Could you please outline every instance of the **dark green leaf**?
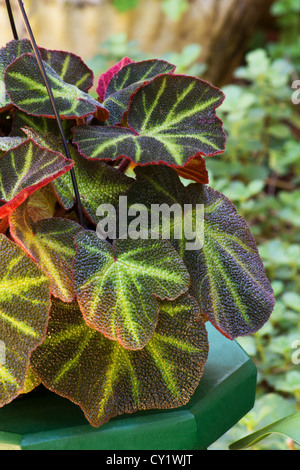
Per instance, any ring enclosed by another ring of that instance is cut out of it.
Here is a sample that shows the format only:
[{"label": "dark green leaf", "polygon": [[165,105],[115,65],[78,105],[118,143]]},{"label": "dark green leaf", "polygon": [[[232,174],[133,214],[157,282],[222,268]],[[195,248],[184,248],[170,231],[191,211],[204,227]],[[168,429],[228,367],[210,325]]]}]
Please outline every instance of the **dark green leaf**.
[{"label": "dark green leaf", "polygon": [[[5,73],[4,80],[6,91],[14,105],[21,110],[29,114],[51,118],[55,117],[45,84],[37,64],[36,58],[30,54],[23,54],[7,67]],[[59,113],[62,118],[69,119],[86,116],[93,114],[99,109],[107,118],[109,114],[101,104],[89,95],[81,90],[75,85],[69,83],[63,80],[58,73],[45,62],[44,63],[45,71],[47,75]]]},{"label": "dark green leaf", "polygon": [[4,74],[5,70],[16,58],[25,53],[32,53],[33,51],[30,41],[26,40],[22,40],[18,41],[13,40],[4,47],[0,49],[0,109],[1,111],[7,108],[12,105],[10,98],[7,94],[5,89],[4,78]]},{"label": "dark green leaf", "polygon": [[17,207],[23,203],[34,191],[46,185],[72,168],[74,164],[72,160],[68,160],[61,154],[41,147],[31,140],[27,141],[12,149],[7,152],[0,157],[0,218],[7,216]]},{"label": "dark green leaf", "polygon": [[163,60],[148,60],[144,61],[130,63],[121,68],[113,77],[110,81],[107,87],[105,97],[103,104],[110,113],[108,122],[110,126],[121,123],[123,115],[128,109],[131,95],[136,91],[136,89],[155,77],[163,73],[173,73],[176,67]]},{"label": "dark green leaf", "polygon": [[135,351],[124,349],[118,342],[110,340],[95,330],[86,326],[77,303],[67,304],[57,301],[53,302],[47,337],[43,344],[34,352],[31,363],[33,368],[45,386],[79,405],[92,425],[98,427],[116,415],[150,409],[165,409],[177,407],[188,402],[200,380],[208,354],[207,335],[204,324],[201,320],[197,303],[190,297],[185,295],[172,302],[167,301],[159,302],[159,322],[152,338],[143,350]]},{"label": "dark green leaf", "polygon": [[88,158],[115,159],[121,155],[125,155],[140,164],[160,161],[173,164],[182,165],[192,156],[198,153],[206,155],[211,155],[222,152],[225,146],[225,136],[220,119],[216,117],[216,108],[221,105],[224,98],[223,93],[211,85],[199,79],[182,75],[164,74],[157,77],[144,86],[140,87],[131,99],[127,120],[130,128],[103,126],[79,126],[74,129],[74,140],[80,152]]},{"label": "dark green leaf", "polygon": [[25,382],[31,353],[42,341],[45,337],[50,307],[50,281],[34,262],[28,258],[21,248],[3,235],[0,235],[0,346],[0,407],[12,401],[23,389]]},{"label": "dark green leaf", "polygon": [[[144,205],[150,210],[152,204],[158,204],[152,214],[157,215],[164,203],[169,207],[177,203],[182,210],[176,223],[182,222],[180,230],[183,239],[174,240],[174,227],[170,231],[172,242],[185,262],[191,277],[190,293],[199,301],[201,312],[207,316],[209,320],[227,336],[233,338],[253,333],[259,329],[269,318],[273,310],[275,302],[271,286],[266,276],[263,264],[258,253],[255,241],[245,220],[237,214],[235,207],[225,196],[209,187],[201,184],[193,183],[186,187],[181,183],[174,169],[164,166],[156,165],[136,168],[137,180],[131,187],[127,194],[129,206],[137,202]],[[204,230],[203,246],[197,246],[197,242],[201,242],[202,233],[192,232],[193,240],[185,236],[185,225],[187,219],[182,217],[186,203],[190,205],[191,220],[195,223],[197,205],[204,207],[204,228],[199,218],[199,228]],[[195,246],[187,248],[187,242],[192,243],[196,242]]]},{"label": "dark green leaf", "polygon": [[[80,57],[68,52],[49,50],[43,48],[39,48],[39,51],[43,60],[59,75],[61,79],[68,83],[76,86],[84,92],[87,92],[91,87],[93,83],[93,73],[84,63]],[[26,39],[20,40],[13,40],[0,50],[0,108],[4,108],[10,105],[11,101],[5,90],[5,86],[3,81],[5,69],[17,58],[25,53],[29,53],[33,54],[33,49],[30,41]]]},{"label": "dark green leaf", "polygon": [[135,240],[127,239],[114,241],[113,246],[105,240],[100,240],[95,232],[85,231],[77,236],[75,242],[78,246],[73,267],[75,287],[77,298],[85,320],[89,326],[101,332],[110,339],[119,341],[124,348],[131,349],[142,349],[152,337],[158,320],[159,305],[157,299],[174,299],[188,290],[189,284],[189,276],[183,262],[169,242],[160,240]]}]

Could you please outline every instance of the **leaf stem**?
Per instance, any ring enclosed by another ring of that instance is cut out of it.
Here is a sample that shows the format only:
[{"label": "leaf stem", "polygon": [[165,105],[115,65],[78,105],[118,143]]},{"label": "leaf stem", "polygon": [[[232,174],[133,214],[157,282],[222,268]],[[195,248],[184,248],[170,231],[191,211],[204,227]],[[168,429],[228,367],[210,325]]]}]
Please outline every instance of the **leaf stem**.
[{"label": "leaf stem", "polygon": [[131,163],[131,159],[127,157],[124,157],[121,162],[118,168],[119,171],[123,173],[125,173],[128,168],[129,167]]},{"label": "leaf stem", "polygon": [[[40,70],[50,99],[59,129],[62,139],[65,151],[66,156],[68,159],[72,159],[70,153],[67,140],[65,135],[60,117],[50,85],[37,44],[34,37],[22,0],[18,0],[19,5],[24,21],[27,30],[31,41],[38,64]],[[77,208],[79,221],[83,228],[85,228],[83,212],[81,201],[75,174],[74,167],[70,171],[71,176],[76,200],[77,204]]]},{"label": "leaf stem", "polygon": [[10,22],[13,35],[14,39],[17,40],[19,39],[14,19],[13,13],[11,7],[10,0],[6,0],[6,6]]}]

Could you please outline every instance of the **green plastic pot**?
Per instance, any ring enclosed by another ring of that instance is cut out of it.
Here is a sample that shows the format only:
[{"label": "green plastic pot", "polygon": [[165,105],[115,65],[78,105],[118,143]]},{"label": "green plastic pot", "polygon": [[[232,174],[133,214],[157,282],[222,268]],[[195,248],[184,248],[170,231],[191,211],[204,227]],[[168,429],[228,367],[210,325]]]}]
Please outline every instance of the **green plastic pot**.
[{"label": "green plastic pot", "polygon": [[190,402],[185,406],[171,410],[157,410],[124,415],[113,419],[99,428],[94,428],[88,424],[80,408],[69,401],[42,388],[20,397],[0,410],[0,450],[18,449],[25,450],[199,450],[206,449],[237,422],[253,407],[255,399],[257,370],[254,364],[242,348],[235,341],[231,341],[219,333],[212,325],[208,324],[210,351],[204,374]]}]

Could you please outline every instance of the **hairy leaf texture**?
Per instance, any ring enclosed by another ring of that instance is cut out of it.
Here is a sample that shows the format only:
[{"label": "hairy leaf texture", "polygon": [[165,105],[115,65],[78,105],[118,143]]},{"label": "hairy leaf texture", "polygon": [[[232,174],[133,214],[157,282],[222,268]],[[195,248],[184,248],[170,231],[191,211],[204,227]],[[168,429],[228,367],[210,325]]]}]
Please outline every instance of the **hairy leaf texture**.
[{"label": "hairy leaf texture", "polygon": [[[21,110],[29,114],[51,118],[55,118],[53,108],[50,101],[49,96],[35,57],[31,54],[23,54],[6,68],[4,76],[4,80],[6,91],[14,105]],[[87,116],[93,114],[100,109],[104,120],[108,117],[109,113],[99,102],[73,84],[66,81],[48,64],[44,61],[44,66],[60,116],[65,119],[72,119]]]},{"label": "hairy leaf texture", "polygon": [[0,157],[0,218],[3,218],[11,213],[14,209],[20,205],[34,192],[71,169],[74,164],[72,160],[68,160],[62,154],[41,147],[29,139],[17,147],[12,149],[5,153]]},{"label": "hairy leaf texture", "polygon": [[[56,120],[44,118],[44,117],[30,115],[26,113],[21,111],[16,108],[13,115],[13,121],[12,130],[10,134],[11,137],[24,137],[24,131],[26,128],[30,128],[43,135],[50,133],[60,136],[59,128]],[[62,125],[67,139],[72,138],[71,129],[75,124],[75,121],[71,120],[63,120]]]},{"label": "hairy leaf texture", "polygon": [[29,215],[28,206],[28,200],[23,205],[16,209],[10,216],[10,228],[12,237],[51,279],[51,293],[56,297],[66,302],[70,302],[74,299],[75,294],[72,276],[72,265],[75,254],[75,247],[74,240],[76,236],[82,229],[80,225],[68,219],[54,218],[47,218],[34,223]]},{"label": "hairy leaf texture", "polygon": [[153,162],[165,162],[169,164],[183,165],[188,159],[198,153],[206,155],[212,155],[224,151],[226,139],[221,120],[216,117],[216,109],[223,102],[224,96],[221,91],[209,84],[197,78],[168,73],[157,76],[145,85],[140,87],[132,97],[127,117],[128,127],[108,126],[79,126],[74,129],[74,140],[80,152],[88,158],[111,159],[124,155],[141,164]]},{"label": "hairy leaf texture", "polygon": [[0,49],[0,112],[12,106],[11,100],[6,91],[4,81],[4,74],[5,70],[16,58],[25,53],[29,53],[33,52],[31,44],[29,40],[21,41],[14,41],[16,40],[10,42],[4,47]]},{"label": "hairy leaf texture", "polygon": [[53,303],[46,341],[34,353],[31,362],[33,368],[47,388],[71,400],[81,407],[90,423],[97,428],[115,416],[140,410],[174,408],[188,402],[200,380],[208,354],[207,335],[204,324],[199,316],[199,308],[194,299],[186,294],[173,301],[159,301],[159,321],[153,336],[144,349],[136,351],[125,349],[116,341],[111,341],[97,331],[88,327],[84,321],[77,303],[67,304],[57,301]]},{"label": "hairy leaf texture", "polygon": [[152,59],[139,62],[130,63],[123,66],[120,70],[116,72],[107,85],[103,104],[110,114],[107,124],[112,125],[121,123],[124,113],[127,112],[131,96],[139,87],[159,75],[165,73],[173,73],[176,67],[163,60]]},{"label": "hairy leaf texture", "polygon": [[117,72],[118,72],[126,65],[133,62],[130,58],[126,57],[122,59],[116,64],[107,71],[100,76],[97,87],[97,91],[100,101],[103,102],[107,91],[107,87],[109,83]]},{"label": "hairy leaf texture", "polygon": [[157,325],[159,308],[158,299],[174,299],[188,290],[189,284],[189,276],[183,262],[171,245],[168,241],[154,240],[135,240],[127,239],[114,241],[113,246],[105,240],[99,240],[96,233],[91,231],[84,231],[76,237],[77,250],[74,263],[74,279],[77,298],[85,320],[89,326],[101,332],[108,338],[119,342],[124,348],[133,349],[142,349],[152,336]]},{"label": "hairy leaf texture", "polygon": [[[194,222],[197,205],[203,205],[204,211],[204,242],[202,246],[187,250],[186,243],[192,240],[185,238],[185,233],[182,229],[182,239],[175,239],[172,226],[171,231],[172,243],[185,262],[191,277],[190,293],[198,300],[202,313],[222,332],[228,337],[233,338],[253,333],[260,329],[269,318],[273,310],[275,302],[271,286],[266,276],[264,268],[257,249],[255,240],[245,220],[237,214],[235,207],[225,196],[209,187],[198,183],[192,183],[186,187],[182,184],[174,169],[161,165],[139,167],[135,169],[137,180],[131,187],[127,194],[129,206],[137,201],[147,207],[150,212],[151,204],[156,204],[156,211],[159,211],[162,204],[172,205],[177,203],[184,213],[184,206],[190,204]],[[182,226],[186,223],[186,219],[181,216]],[[199,235],[195,232],[195,239]]]},{"label": "hairy leaf texture", "polygon": [[[74,169],[83,209],[86,215],[96,225],[99,221],[97,214],[97,210],[100,204],[117,204],[119,196],[129,188],[133,180],[117,170],[98,160],[88,160],[81,156],[76,149],[70,145],[69,149],[71,157],[74,163]],[[75,199],[72,180],[69,174],[65,174],[53,181],[52,185],[56,195],[63,207],[67,210],[73,208]],[[23,131],[39,145],[46,147],[59,152],[64,152],[62,141],[56,136],[50,133],[42,134],[32,129],[27,128]]]},{"label": "hairy leaf texture", "polygon": [[50,281],[44,273],[30,260],[19,246],[11,241],[4,235],[0,235],[0,335],[2,358],[0,365],[0,407],[12,401],[22,390],[25,384],[31,353],[43,340],[46,333],[50,304]]},{"label": "hairy leaf texture", "polygon": [[[72,158],[74,162],[74,168],[82,203],[83,209],[86,215],[96,225],[99,221],[97,214],[97,210],[100,204],[117,204],[120,196],[129,188],[134,179],[128,177],[117,170],[98,160],[88,160],[81,156],[73,146],[70,150]],[[74,192],[70,175],[66,174],[52,182],[53,187],[58,198],[66,209],[73,207],[74,203]]]},{"label": "hairy leaf texture", "polygon": [[[68,52],[49,50],[43,48],[39,48],[39,51],[43,60],[66,82],[76,86],[84,92],[87,92],[91,87],[93,83],[93,72],[84,63],[80,57]],[[0,109],[8,107],[12,104],[10,98],[5,91],[4,76],[5,69],[17,58],[25,53],[29,53],[33,54],[33,49],[30,41],[26,39],[20,40],[13,40],[0,50]]]},{"label": "hairy leaf texture", "polygon": [[24,143],[27,139],[27,138],[23,133],[23,137],[0,137],[0,154],[2,154],[12,149],[13,149],[22,143]]}]

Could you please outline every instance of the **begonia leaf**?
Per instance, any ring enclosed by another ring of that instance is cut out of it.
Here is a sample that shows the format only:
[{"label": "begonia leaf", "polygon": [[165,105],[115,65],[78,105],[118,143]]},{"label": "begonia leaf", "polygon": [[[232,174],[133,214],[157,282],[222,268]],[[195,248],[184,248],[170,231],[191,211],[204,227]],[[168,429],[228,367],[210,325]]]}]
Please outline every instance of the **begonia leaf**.
[{"label": "begonia leaf", "polygon": [[[79,191],[84,212],[93,223],[97,224],[99,220],[97,213],[98,207],[102,204],[117,204],[119,196],[125,192],[129,188],[134,179],[128,177],[117,170],[98,160],[88,160],[81,156],[76,149],[71,147],[70,151],[74,164],[74,169],[77,181]],[[73,207],[74,203],[73,187],[69,175],[66,174],[52,182],[56,195],[66,209]]]},{"label": "begonia leaf", "polygon": [[[44,135],[47,133],[51,133],[59,136],[60,134],[58,125],[56,120],[44,118],[45,117],[30,115],[19,110],[16,108],[13,117],[13,121],[12,130],[9,137],[24,137],[24,129],[27,128],[35,129],[35,131],[41,133],[39,134]],[[71,129],[75,124],[75,122],[71,120],[63,120],[62,124],[66,137],[67,138],[71,138]]]},{"label": "begonia leaf", "polygon": [[88,158],[115,159],[121,155],[125,155],[140,164],[152,162],[165,162],[170,164],[183,165],[189,158],[198,153],[206,155],[212,155],[224,151],[226,139],[221,120],[216,117],[216,109],[223,102],[224,96],[221,91],[209,84],[197,78],[172,74],[162,74],[153,79],[148,83],[137,90],[131,98],[127,117],[128,127],[108,126],[79,126],[74,129],[74,141],[81,153]]},{"label": "begonia leaf", "polygon": [[[65,82],[76,86],[82,91],[87,92],[91,87],[93,83],[93,73],[82,60],[81,58],[74,54],[68,52],[49,50],[42,48],[38,48],[42,58]],[[24,39],[20,40],[14,40],[8,43],[4,48],[0,49],[0,109],[5,108],[11,105],[11,101],[5,90],[5,86],[3,81],[5,69],[17,58],[25,53],[29,53],[33,54],[33,49],[31,43],[28,39]]]},{"label": "begonia leaf", "polygon": [[99,98],[102,102],[104,101],[107,89],[107,87],[109,83],[116,73],[120,70],[126,65],[133,62],[130,58],[126,57],[122,58],[118,63],[113,66],[107,71],[100,76],[97,87],[97,91]]},{"label": "begonia leaf", "polygon": [[25,137],[23,133],[23,137],[0,137],[0,150],[1,154],[13,149],[22,143],[23,143],[27,140],[26,135]]},{"label": "begonia leaf", "polygon": [[10,216],[10,229],[12,237],[51,279],[51,293],[56,297],[66,302],[70,302],[74,299],[75,294],[72,276],[72,265],[75,254],[75,246],[74,242],[75,236],[83,229],[80,225],[73,221],[67,219],[55,218],[44,219],[34,223],[27,212],[28,200],[23,205],[17,208]]},{"label": "begonia leaf", "polygon": [[142,349],[152,336],[157,325],[159,306],[157,298],[164,299],[174,299],[188,290],[189,284],[189,276],[183,262],[169,242],[164,240],[133,240],[129,239],[115,240],[113,246],[105,240],[100,240],[95,232],[85,231],[76,237],[77,250],[74,263],[74,282],[78,301],[87,325],[101,332],[109,339],[118,341],[124,347],[130,349]]},{"label": "begonia leaf", "polygon": [[[237,214],[235,207],[224,195],[205,185],[192,183],[186,187],[182,184],[174,169],[161,165],[135,168],[137,179],[127,193],[127,202],[129,206],[137,201],[151,211],[151,205],[156,204],[154,213],[160,212],[161,205],[165,203],[169,207],[176,203],[180,208],[181,238],[175,239],[173,226],[170,231],[173,245],[185,262],[191,277],[190,292],[199,303],[202,313],[221,331],[230,338],[251,334],[259,330],[269,318],[273,310],[275,302],[271,285],[266,276],[263,264],[258,252],[255,240],[245,220]],[[186,237],[184,227],[188,220],[182,215],[189,212],[184,208],[189,208],[193,225],[195,222],[197,206],[204,209],[203,219],[199,221],[199,234],[196,227],[193,240]],[[194,247],[187,249],[185,244],[197,242]]]},{"label": "begonia leaf", "polygon": [[25,382],[24,386],[22,390],[22,394],[27,394],[34,390],[34,389],[40,385],[41,385],[41,381],[37,375],[32,369],[33,368],[29,367],[27,373]]},{"label": "begonia leaf", "polygon": [[5,87],[4,80],[4,74],[5,70],[16,58],[25,53],[32,53],[33,51],[30,41],[26,40],[17,41],[13,40],[4,47],[0,49],[0,110],[2,111],[8,108],[12,105],[10,98],[7,94]]},{"label": "begonia leaf", "polygon": [[[111,204],[115,205],[118,201],[119,196],[129,188],[133,180],[117,170],[98,160],[87,160],[78,153],[77,149],[70,145],[69,149],[71,157],[74,163],[74,170],[83,209],[88,218],[94,223],[98,224],[97,210],[100,204]],[[64,174],[51,183],[53,187],[56,195],[62,205],[66,210],[71,209],[74,205],[74,191],[72,181],[69,174]],[[64,152],[62,141],[51,133],[42,134],[32,129],[24,129],[25,133],[38,144],[59,152]]]},{"label": "begonia leaf", "polygon": [[180,167],[174,167],[178,175],[186,179],[189,179],[202,184],[207,184],[209,181],[208,170],[207,172],[205,160],[201,154],[196,154],[192,159],[187,162],[184,166]]},{"label": "begonia leaf", "polygon": [[0,218],[3,218],[12,212],[17,207],[23,203],[33,192],[42,187],[71,169],[74,164],[72,160],[68,160],[61,154],[41,147],[29,139],[15,148],[3,154],[0,158]]},{"label": "begonia leaf", "polygon": [[175,71],[175,66],[163,60],[152,59],[139,62],[130,63],[125,65],[117,72],[114,75],[107,85],[105,96],[103,104],[110,113],[108,124],[113,125],[121,123],[123,115],[128,109],[131,96],[137,89],[139,87],[155,77],[163,73],[171,73]]},{"label": "begonia leaf", "polygon": [[31,353],[43,340],[46,334],[49,313],[51,304],[50,299],[50,281],[34,262],[30,260],[19,246],[11,241],[4,235],[0,235],[0,334],[1,348],[0,379],[0,407],[8,403],[21,393],[25,383]]},{"label": "begonia leaf", "polygon": [[26,208],[28,215],[34,223],[38,222],[40,220],[51,218],[55,216],[57,206],[59,205],[51,184],[49,184],[36,191],[28,198]]},{"label": "begonia leaf", "polygon": [[[4,80],[6,91],[14,105],[19,109],[29,114],[55,119],[54,111],[45,85],[35,57],[31,54],[23,54],[6,68],[4,76]],[[86,93],[81,90],[75,85],[69,83],[63,80],[57,72],[44,61],[45,74],[47,75],[60,117],[66,119],[71,119],[88,116],[100,110],[103,115],[103,120],[107,119],[109,113],[99,102]]]},{"label": "begonia leaf", "polygon": [[69,52],[39,48],[42,60],[50,66],[59,76],[64,82],[75,86],[82,91],[86,93],[89,91],[93,84],[94,76],[92,71],[83,61],[79,56]]},{"label": "begonia leaf", "polygon": [[204,324],[199,316],[199,307],[193,298],[186,294],[173,301],[159,301],[159,321],[153,336],[144,349],[136,351],[125,349],[116,341],[111,341],[97,331],[88,327],[84,321],[77,303],[67,304],[57,301],[53,303],[46,341],[33,353],[31,362],[32,366],[46,387],[58,394],[68,398],[80,406],[91,424],[97,428],[115,416],[140,410],[173,408],[186,404],[192,395],[200,380],[208,354],[207,334]]}]

